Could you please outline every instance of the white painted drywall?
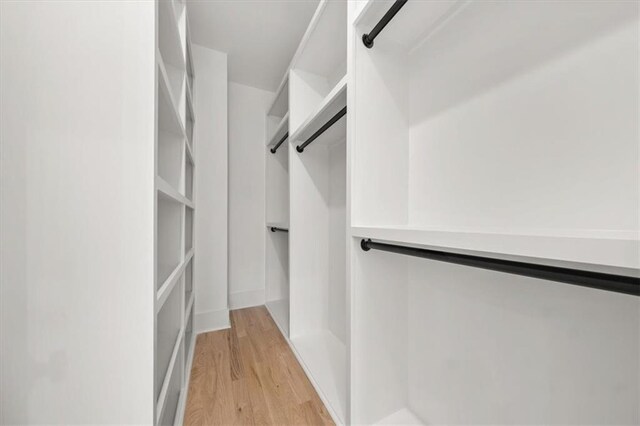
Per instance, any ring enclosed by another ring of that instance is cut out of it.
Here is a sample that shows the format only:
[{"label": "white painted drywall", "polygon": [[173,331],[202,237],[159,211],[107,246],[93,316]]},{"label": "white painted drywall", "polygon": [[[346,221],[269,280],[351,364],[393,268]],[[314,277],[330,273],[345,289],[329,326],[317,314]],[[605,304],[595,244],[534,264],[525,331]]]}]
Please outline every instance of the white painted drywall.
[{"label": "white painted drywall", "polygon": [[154,176],[155,6],[153,2],[2,2],[0,6],[1,119],[0,322],[0,424],[65,424],[153,424],[153,381],[154,261],[153,254]]},{"label": "white painted drywall", "polygon": [[266,111],[274,97],[275,93],[236,83],[229,83],[229,245],[229,300],[231,309],[263,304],[265,296],[265,143]]},{"label": "white painted drywall", "polygon": [[194,93],[196,119],[194,133],[194,147],[196,160],[195,175],[195,198],[197,207],[195,213],[195,243],[194,274],[196,296],[195,303],[195,330],[199,332],[227,327],[229,323],[227,299],[228,282],[227,265],[227,235],[228,231],[227,210],[228,171],[227,132],[227,54],[197,45],[193,45],[192,50],[195,76]]}]

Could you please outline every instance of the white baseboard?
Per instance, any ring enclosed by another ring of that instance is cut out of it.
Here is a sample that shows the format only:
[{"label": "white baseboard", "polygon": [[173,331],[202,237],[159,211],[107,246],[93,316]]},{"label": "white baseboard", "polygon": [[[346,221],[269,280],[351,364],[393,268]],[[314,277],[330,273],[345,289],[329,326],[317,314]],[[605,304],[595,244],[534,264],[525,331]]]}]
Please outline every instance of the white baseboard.
[{"label": "white baseboard", "polygon": [[265,289],[260,289],[258,290],[254,290],[232,293],[229,294],[229,305],[230,309],[238,309],[256,306],[265,305]]},{"label": "white baseboard", "polygon": [[199,334],[205,332],[213,331],[230,328],[229,309],[223,309],[223,310],[195,313],[194,318],[194,330],[195,334]]}]

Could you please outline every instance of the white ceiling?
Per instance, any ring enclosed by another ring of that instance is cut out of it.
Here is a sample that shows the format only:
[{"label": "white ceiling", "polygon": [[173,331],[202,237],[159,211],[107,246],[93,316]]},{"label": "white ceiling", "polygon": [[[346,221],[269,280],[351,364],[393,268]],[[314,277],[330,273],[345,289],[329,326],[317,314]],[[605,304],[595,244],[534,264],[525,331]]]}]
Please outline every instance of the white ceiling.
[{"label": "white ceiling", "polygon": [[192,42],[210,48],[228,53],[228,64],[229,80],[259,88],[272,91],[276,90],[314,13],[320,0],[188,0],[187,8]]}]

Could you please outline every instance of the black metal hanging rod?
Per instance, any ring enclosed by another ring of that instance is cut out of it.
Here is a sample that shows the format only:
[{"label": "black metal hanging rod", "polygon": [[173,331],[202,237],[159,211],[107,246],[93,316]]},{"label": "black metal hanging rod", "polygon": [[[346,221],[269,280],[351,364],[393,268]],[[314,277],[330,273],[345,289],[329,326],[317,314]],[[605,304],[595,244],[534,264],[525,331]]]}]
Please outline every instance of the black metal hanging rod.
[{"label": "black metal hanging rod", "polygon": [[405,4],[408,0],[396,0],[394,3],[381,19],[369,33],[362,36],[362,40],[364,45],[368,48],[373,47],[374,41],[377,36]]},{"label": "black metal hanging rod", "polygon": [[365,252],[372,249],[407,255],[467,266],[513,274],[565,283],[591,288],[637,296],[640,296],[640,278],[559,267],[536,264],[471,255],[403,246],[374,242],[369,239],[363,239],[360,246]]},{"label": "black metal hanging rod", "polygon": [[272,148],[270,150],[271,153],[275,154],[277,150],[280,146],[288,137],[288,132],[286,132],[279,142]]},{"label": "black metal hanging rod", "polygon": [[301,145],[297,145],[296,149],[299,153],[303,152],[305,147],[311,143],[340,119],[342,117],[347,113],[347,108],[346,106],[336,114],[326,123]]},{"label": "black metal hanging rod", "polygon": [[283,232],[287,233],[289,232],[288,229],[281,228],[277,227],[270,227],[271,232]]}]

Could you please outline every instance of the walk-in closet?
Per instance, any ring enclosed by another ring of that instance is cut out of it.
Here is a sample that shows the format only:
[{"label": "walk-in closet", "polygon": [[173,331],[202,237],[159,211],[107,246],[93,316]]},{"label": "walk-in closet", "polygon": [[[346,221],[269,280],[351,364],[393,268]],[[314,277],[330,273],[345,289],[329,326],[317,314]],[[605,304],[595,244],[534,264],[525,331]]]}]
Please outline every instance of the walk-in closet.
[{"label": "walk-in closet", "polygon": [[0,372],[0,425],[62,424],[229,425],[640,425],[640,2],[625,0],[275,0],[19,1],[0,1]]}]

